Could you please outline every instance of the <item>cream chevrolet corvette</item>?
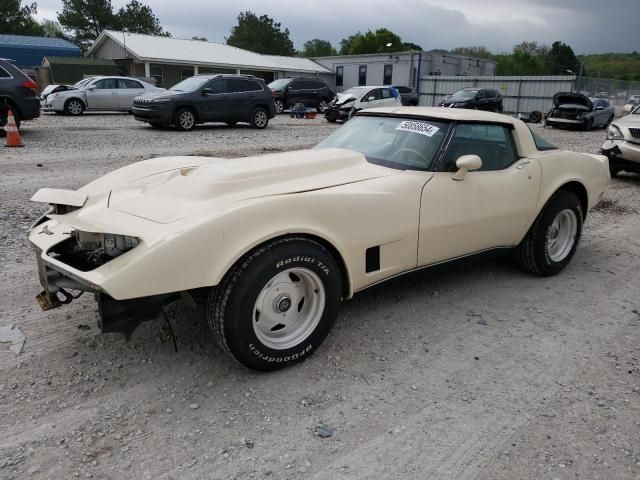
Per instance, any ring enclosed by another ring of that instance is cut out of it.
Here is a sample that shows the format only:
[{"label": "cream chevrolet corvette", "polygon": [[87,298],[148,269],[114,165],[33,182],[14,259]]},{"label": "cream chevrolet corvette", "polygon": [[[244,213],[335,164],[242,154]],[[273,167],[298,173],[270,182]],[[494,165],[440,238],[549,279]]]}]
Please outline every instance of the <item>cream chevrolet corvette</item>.
[{"label": "cream chevrolet corvette", "polygon": [[112,172],[75,191],[41,188],[31,200],[52,205],[51,210],[32,227],[29,238],[36,250],[40,280],[45,290],[36,298],[43,309],[55,308],[88,291],[96,295],[100,312],[99,326],[107,332],[126,320],[160,312],[162,305],[179,298],[206,305],[206,314],[216,340],[234,358],[251,369],[272,370],[306,358],[324,341],[337,317],[340,303],[359,291],[397,275],[493,249],[510,249],[519,268],[543,277],[561,272],[574,255],[588,211],[597,203],[611,180],[606,156],[561,151],[531,132],[522,121],[504,115],[470,110],[412,107],[367,109],[312,149],[236,159],[185,156],[150,159]]}]

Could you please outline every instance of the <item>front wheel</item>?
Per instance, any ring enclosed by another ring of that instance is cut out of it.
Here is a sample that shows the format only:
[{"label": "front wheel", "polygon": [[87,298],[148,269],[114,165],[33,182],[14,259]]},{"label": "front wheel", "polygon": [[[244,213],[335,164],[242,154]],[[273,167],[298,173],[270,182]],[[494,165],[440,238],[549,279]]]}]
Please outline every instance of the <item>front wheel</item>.
[{"label": "front wheel", "polygon": [[585,131],[589,131],[593,129],[593,119],[591,118],[584,123],[583,127]]},{"label": "front wheel", "polygon": [[174,125],[177,130],[182,131],[188,131],[193,129],[196,124],[196,120],[194,112],[188,108],[181,108],[176,111],[174,118]]},{"label": "front wheel", "polygon": [[583,220],[583,214],[580,202],[575,193],[568,191],[559,191],[549,200],[520,244],[515,251],[515,259],[518,266],[525,271],[541,276],[549,276],[557,274],[568,264],[575,253],[581,235]]},{"label": "front wheel", "polygon": [[258,370],[275,370],[302,360],[311,355],[324,340],[335,322],[340,304],[341,288],[341,275],[335,260],[323,246],[309,239],[293,237],[272,241],[248,254],[236,263],[218,286],[211,290],[207,304],[207,318],[217,341],[228,354],[247,367]]},{"label": "front wheel", "polygon": [[82,114],[84,110],[84,105],[81,100],[75,99],[71,99],[66,102],[65,107],[65,113],[72,116],[77,116]]},{"label": "front wheel", "polygon": [[275,112],[276,114],[280,114],[283,113],[285,108],[284,103],[282,99],[276,99],[275,101],[274,99]]},{"label": "front wheel", "polygon": [[264,129],[268,124],[269,120],[269,116],[267,110],[259,107],[254,109],[251,115],[250,124],[252,128],[260,129]]}]

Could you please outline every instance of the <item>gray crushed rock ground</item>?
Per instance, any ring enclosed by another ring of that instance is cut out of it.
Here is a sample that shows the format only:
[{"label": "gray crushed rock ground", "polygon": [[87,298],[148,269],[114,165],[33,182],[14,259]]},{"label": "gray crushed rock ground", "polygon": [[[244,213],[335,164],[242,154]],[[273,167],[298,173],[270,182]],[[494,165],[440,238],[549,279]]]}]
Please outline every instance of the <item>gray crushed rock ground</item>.
[{"label": "gray crushed rock ground", "polygon": [[[362,293],[344,306],[332,334],[314,356],[298,366],[270,374],[251,372],[231,362],[215,347],[202,314],[178,305],[173,313],[178,341],[177,354],[163,321],[145,322],[128,344],[120,334],[100,334],[95,326],[96,310],[92,298],[83,297],[66,308],[42,313],[33,300],[39,289],[34,261],[25,236],[29,225],[43,209],[27,201],[39,187],[75,188],[115,168],[152,156],[200,154],[231,157],[312,146],[337,127],[322,120],[295,120],[281,116],[265,131],[210,125],[189,133],[153,130],[125,115],[44,116],[23,128],[24,149],[0,150],[0,326],[14,323],[27,337],[22,353],[17,357],[0,343],[0,479],[98,478],[343,479],[385,478],[402,479],[640,479],[640,176],[622,175],[587,220],[581,245],[571,265],[559,276],[542,279],[522,274],[503,258],[409,274]],[[596,153],[605,131],[579,132],[534,128],[562,148]]]}]

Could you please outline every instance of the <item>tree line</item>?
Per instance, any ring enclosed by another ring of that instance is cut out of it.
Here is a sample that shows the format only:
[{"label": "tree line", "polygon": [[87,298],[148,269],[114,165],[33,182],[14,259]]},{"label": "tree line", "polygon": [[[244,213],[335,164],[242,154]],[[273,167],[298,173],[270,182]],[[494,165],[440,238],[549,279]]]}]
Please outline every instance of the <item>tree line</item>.
[{"label": "tree line", "polygon": [[[50,20],[36,21],[37,3],[23,4],[23,0],[1,0],[0,5],[0,32],[7,33],[65,38],[73,42],[85,51],[104,29],[125,30],[134,33],[169,36],[150,7],[137,0],[132,0],[115,12],[110,0],[62,0],[62,10],[57,13],[57,21]],[[597,75],[604,78],[640,79],[640,53],[576,56],[571,46],[557,40],[548,46],[530,40],[515,45],[510,53],[493,53],[483,46],[460,47],[450,50],[433,50],[438,53],[451,53],[493,60],[497,62],[496,75],[562,75],[568,72]],[[267,15],[258,16],[253,11],[243,11],[237,16],[237,24],[232,27],[229,36],[225,38],[226,44],[263,54],[310,57],[337,55],[350,55],[417,50],[423,50],[420,45],[402,40],[400,36],[386,28],[358,32],[341,40],[337,49],[327,40],[315,38],[305,42],[301,51],[296,51],[288,29]],[[207,41],[206,37],[192,36],[193,40]]]}]

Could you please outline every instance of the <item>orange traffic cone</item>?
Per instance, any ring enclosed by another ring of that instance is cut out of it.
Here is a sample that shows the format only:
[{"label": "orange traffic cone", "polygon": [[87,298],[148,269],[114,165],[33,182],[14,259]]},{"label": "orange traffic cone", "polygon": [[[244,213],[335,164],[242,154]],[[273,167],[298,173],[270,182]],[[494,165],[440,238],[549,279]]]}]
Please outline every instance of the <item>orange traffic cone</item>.
[{"label": "orange traffic cone", "polygon": [[5,147],[25,147],[21,140],[19,132],[17,126],[15,122],[14,115],[10,109],[8,112],[7,122],[5,128],[6,136],[6,140]]}]

